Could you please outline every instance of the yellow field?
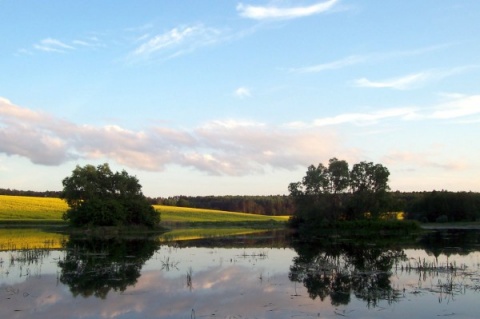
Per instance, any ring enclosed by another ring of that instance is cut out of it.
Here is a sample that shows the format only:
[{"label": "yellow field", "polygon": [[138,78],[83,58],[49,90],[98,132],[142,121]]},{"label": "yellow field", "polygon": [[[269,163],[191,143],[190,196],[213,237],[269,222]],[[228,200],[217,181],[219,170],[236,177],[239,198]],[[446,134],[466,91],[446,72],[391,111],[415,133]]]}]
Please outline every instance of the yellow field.
[{"label": "yellow field", "polygon": [[57,198],[37,197],[15,196],[0,195],[0,220],[61,220],[63,214],[68,208],[66,202],[61,199]]},{"label": "yellow field", "polygon": [[217,210],[203,209],[190,208],[170,206],[154,205],[154,208],[161,213],[161,218],[163,222],[265,222],[269,221],[286,222],[290,216],[271,216],[242,213],[236,213]]},{"label": "yellow field", "polygon": [[[13,196],[0,195],[0,222],[11,222],[16,221],[20,222],[45,221],[61,221],[63,213],[68,209],[68,205],[62,199],[56,198]],[[154,205],[154,208],[161,213],[161,219],[163,223],[183,223],[187,222],[194,223],[198,223],[259,222],[266,222],[271,221],[284,222],[288,220],[288,216],[270,216],[229,212],[217,210],[201,209],[179,207],[158,205]]]}]

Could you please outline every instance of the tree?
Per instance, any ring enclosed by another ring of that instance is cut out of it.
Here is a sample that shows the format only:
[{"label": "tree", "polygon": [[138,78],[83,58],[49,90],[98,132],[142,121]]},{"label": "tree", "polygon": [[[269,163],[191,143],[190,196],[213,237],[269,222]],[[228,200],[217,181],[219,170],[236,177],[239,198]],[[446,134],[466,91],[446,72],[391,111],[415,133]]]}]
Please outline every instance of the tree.
[{"label": "tree", "polygon": [[61,196],[67,203],[69,207],[63,218],[71,223],[72,226],[109,226],[142,225],[153,227],[160,222],[160,217],[159,213],[155,211],[141,191],[141,186],[137,178],[129,175],[126,171],[118,172],[113,173],[107,163],[94,167],[96,166],[88,165],[81,167],[77,165],[70,177],[66,177],[62,182],[63,186],[63,191]]},{"label": "tree", "polygon": [[313,164],[309,166],[306,173],[301,182],[291,183],[289,186],[290,195],[294,198],[297,208],[296,216],[300,222],[307,220],[334,220],[339,218],[342,213],[343,205],[340,194],[348,189],[349,183],[349,175],[348,164],[345,160],[330,159],[328,167],[324,166],[321,162],[316,168]]},{"label": "tree", "polygon": [[390,174],[387,168],[380,164],[375,164],[371,162],[367,162],[363,161],[353,166],[350,175],[350,185],[352,193],[353,194],[350,203],[349,214],[349,218],[352,219],[362,218],[365,213],[370,213],[372,217],[378,217],[381,213],[385,213],[388,207],[388,192],[389,188],[388,183],[388,178]]},{"label": "tree", "polygon": [[316,166],[310,165],[301,182],[297,182],[289,184],[289,192],[296,205],[296,211],[292,220],[293,226],[306,222],[313,225],[318,222],[329,221],[335,221],[341,219],[363,219],[369,212],[371,217],[377,217],[388,209],[388,182],[389,172],[387,168],[382,165],[369,162],[361,162],[353,166],[350,172],[347,161],[331,158],[327,167],[321,163]]}]

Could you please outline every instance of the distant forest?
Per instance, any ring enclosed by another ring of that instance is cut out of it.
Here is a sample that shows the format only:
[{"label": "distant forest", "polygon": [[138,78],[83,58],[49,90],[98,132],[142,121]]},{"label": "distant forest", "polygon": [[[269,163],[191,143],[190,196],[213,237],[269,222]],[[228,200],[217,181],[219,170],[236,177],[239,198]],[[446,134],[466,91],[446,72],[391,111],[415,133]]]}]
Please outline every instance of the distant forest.
[{"label": "distant forest", "polygon": [[[389,204],[391,212],[404,212],[407,219],[412,219],[424,222],[480,221],[480,193],[474,192],[451,192],[443,190],[442,191],[420,192],[390,192]],[[292,215],[295,210],[294,200],[289,195],[271,195],[269,196],[183,196],[148,198],[152,204],[183,207],[214,209],[236,212],[241,212],[266,215]],[[60,197],[61,191],[48,191],[42,192],[5,189],[0,188],[0,195],[30,196],[41,197]]]}]

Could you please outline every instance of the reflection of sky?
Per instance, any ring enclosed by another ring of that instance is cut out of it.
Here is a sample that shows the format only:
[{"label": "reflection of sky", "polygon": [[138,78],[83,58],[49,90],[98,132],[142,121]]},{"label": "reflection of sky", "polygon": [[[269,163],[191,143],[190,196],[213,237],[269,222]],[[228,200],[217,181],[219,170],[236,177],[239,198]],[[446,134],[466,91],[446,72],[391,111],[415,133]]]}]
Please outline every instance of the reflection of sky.
[{"label": "reflection of sky", "polygon": [[[414,273],[407,275],[393,272],[392,282],[397,289],[408,288],[399,302],[390,305],[382,301],[377,308],[368,308],[366,303],[353,297],[348,305],[332,306],[328,297],[322,303],[318,298],[312,301],[302,283],[289,282],[288,274],[295,252],[290,249],[270,249],[266,248],[240,249],[206,248],[175,248],[163,246],[142,268],[142,275],[135,284],[122,293],[111,291],[104,300],[97,298],[73,297],[68,288],[57,281],[57,271],[50,271],[59,253],[54,253],[43,261],[42,272],[34,275],[13,278],[0,274],[0,318],[278,318],[329,318],[346,316],[352,318],[436,318],[454,313],[454,318],[474,318],[480,308],[475,309],[480,293],[458,296],[450,299],[426,288],[435,284],[437,277],[419,282],[419,276]],[[463,257],[472,265],[479,260],[479,253]],[[191,289],[187,284],[187,273],[191,270],[192,278]],[[419,252],[411,251],[413,257],[418,258]],[[417,289],[421,293],[413,293]]]},{"label": "reflection of sky", "polygon": [[40,257],[35,261],[24,264],[20,261],[24,256],[24,251],[0,251],[0,284],[7,284],[9,285],[25,281],[27,273],[31,275],[36,275],[40,274],[44,275],[49,274],[56,274],[58,271],[57,262],[64,254],[63,252],[51,250],[44,253],[49,257],[44,258]]}]

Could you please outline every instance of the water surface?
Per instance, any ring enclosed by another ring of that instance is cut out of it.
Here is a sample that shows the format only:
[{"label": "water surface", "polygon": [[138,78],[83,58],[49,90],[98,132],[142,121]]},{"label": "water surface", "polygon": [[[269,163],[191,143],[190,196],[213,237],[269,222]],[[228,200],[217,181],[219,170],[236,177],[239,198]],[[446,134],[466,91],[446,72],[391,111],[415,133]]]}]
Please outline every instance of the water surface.
[{"label": "water surface", "polygon": [[281,232],[245,234],[227,238],[212,238],[163,242],[159,240],[131,238],[101,240],[97,239],[69,238],[63,241],[62,248],[20,249],[4,250],[0,252],[0,318],[338,318],[342,317],[359,318],[477,318],[480,310],[480,273],[479,233],[474,231],[450,232],[435,232],[410,243],[354,241],[337,238],[307,245],[291,242],[286,234]]}]

